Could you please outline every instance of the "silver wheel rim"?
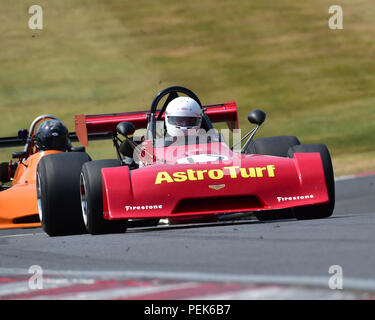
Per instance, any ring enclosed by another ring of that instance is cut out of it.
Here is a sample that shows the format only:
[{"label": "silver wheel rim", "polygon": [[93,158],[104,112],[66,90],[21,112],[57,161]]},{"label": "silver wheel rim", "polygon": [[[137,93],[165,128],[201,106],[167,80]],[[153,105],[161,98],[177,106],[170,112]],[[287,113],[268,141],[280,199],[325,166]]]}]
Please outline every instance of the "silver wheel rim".
[{"label": "silver wheel rim", "polygon": [[81,201],[82,215],[85,226],[87,227],[87,206],[86,189],[86,185],[84,177],[82,173],[81,172],[80,179],[80,197]]},{"label": "silver wheel rim", "polygon": [[37,182],[36,180],[37,186],[37,199],[38,211],[40,222],[43,222],[43,213],[41,197],[41,190],[40,177],[38,173],[37,174]]}]

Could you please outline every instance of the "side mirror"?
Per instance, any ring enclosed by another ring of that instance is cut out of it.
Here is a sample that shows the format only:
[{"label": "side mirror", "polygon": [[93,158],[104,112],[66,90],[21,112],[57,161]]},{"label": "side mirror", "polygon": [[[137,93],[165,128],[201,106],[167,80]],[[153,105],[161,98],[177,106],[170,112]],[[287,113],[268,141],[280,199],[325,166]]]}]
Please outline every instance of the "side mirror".
[{"label": "side mirror", "polygon": [[257,109],[252,111],[248,114],[248,118],[249,122],[256,125],[256,127],[254,128],[243,137],[239,143],[233,145],[231,149],[233,150],[236,145],[237,145],[247,138],[249,138],[248,139],[244,145],[241,150],[241,153],[244,153],[247,147],[252,140],[255,134],[259,128],[260,126],[264,121],[266,117],[266,113],[259,109]]},{"label": "side mirror", "polygon": [[263,111],[259,109],[258,109],[251,111],[248,115],[248,119],[250,123],[255,124],[259,126],[263,123],[266,117],[266,113]]},{"label": "side mirror", "polygon": [[125,137],[126,137],[129,135],[135,134],[134,133],[136,129],[134,125],[130,122],[124,122],[126,121],[122,122],[121,122],[117,125],[116,130],[117,132]]}]

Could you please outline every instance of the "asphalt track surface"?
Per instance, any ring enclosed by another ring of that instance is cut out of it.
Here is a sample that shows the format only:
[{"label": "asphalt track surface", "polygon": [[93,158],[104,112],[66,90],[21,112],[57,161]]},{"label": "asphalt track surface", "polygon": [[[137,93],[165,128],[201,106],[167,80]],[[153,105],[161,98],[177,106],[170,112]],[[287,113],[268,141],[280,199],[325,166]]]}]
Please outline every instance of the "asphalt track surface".
[{"label": "asphalt track surface", "polygon": [[[128,229],[127,233],[97,236],[81,235],[50,238],[42,229],[0,230],[0,280],[7,284],[27,276],[31,265],[42,266],[44,274],[76,284],[80,281],[106,281],[110,279],[119,281],[132,280],[142,280],[164,286],[175,284],[174,293],[179,285],[183,293],[185,284],[200,284],[193,295],[161,295],[157,292],[148,297],[152,299],[197,298],[260,299],[317,299],[374,298],[375,292],[375,174],[367,176],[336,180],[336,205],[332,218],[301,221],[291,220],[260,222],[255,219],[205,224],[165,226]],[[342,272],[343,290],[332,290],[328,288],[329,281],[336,271],[329,273],[331,266],[339,266]],[[222,287],[205,292],[202,285],[215,284],[244,286],[245,291],[234,289],[225,295],[221,294]],[[105,295],[79,296],[82,298],[117,298],[108,287]],[[25,290],[10,292],[2,290],[0,284],[0,298],[13,298],[12,294],[19,292],[26,294]],[[250,289],[272,289],[272,294],[264,295]],[[49,298],[48,291],[42,298]],[[29,298],[27,295],[14,298]],[[77,298],[69,295],[62,298]],[[126,290],[119,296],[126,296]]]}]

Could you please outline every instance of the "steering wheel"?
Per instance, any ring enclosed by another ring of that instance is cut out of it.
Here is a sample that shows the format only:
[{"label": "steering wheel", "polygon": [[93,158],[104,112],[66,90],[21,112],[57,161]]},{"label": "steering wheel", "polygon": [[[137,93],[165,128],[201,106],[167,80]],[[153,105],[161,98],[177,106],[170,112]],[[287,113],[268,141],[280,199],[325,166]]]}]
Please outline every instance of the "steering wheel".
[{"label": "steering wheel", "polygon": [[158,93],[154,99],[151,105],[151,114],[153,115],[155,114],[160,101],[161,101],[164,96],[169,95],[168,96],[157,117],[157,121],[161,120],[162,116],[164,113],[169,103],[174,99],[178,97],[179,97],[178,93],[182,93],[195,100],[199,105],[202,109],[203,109],[202,105],[199,99],[195,93],[188,89],[184,87],[178,86],[173,86],[165,89]]},{"label": "steering wheel", "polygon": [[[213,128],[212,124],[207,116],[203,113],[203,107],[199,99],[196,94],[192,91],[184,87],[178,86],[173,86],[165,89],[158,93],[151,104],[149,122],[147,128],[147,135],[148,139],[153,139],[156,135],[156,121],[161,121],[162,117],[165,112],[168,105],[173,99],[179,97],[178,93],[182,93],[195,100],[201,108],[203,116],[202,117],[202,127],[208,130]],[[162,107],[159,112],[158,116],[155,118],[156,111],[158,106],[160,102],[167,94],[168,96]]]}]

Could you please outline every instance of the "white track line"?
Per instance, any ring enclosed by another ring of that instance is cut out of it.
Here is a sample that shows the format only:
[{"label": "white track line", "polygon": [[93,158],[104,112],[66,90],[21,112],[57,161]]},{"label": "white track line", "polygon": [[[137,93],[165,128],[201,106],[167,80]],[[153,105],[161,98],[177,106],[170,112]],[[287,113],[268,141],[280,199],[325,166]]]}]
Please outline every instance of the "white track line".
[{"label": "white track line", "polygon": [[13,234],[0,236],[0,239],[10,238],[17,237],[32,236],[39,234],[43,234],[45,233],[37,232],[39,233],[35,233],[21,234]]},{"label": "white track line", "polygon": [[[30,273],[27,278],[21,281],[6,283],[4,284],[0,283],[0,297],[12,294],[13,295],[27,293],[31,291],[29,284],[28,278],[32,276]],[[51,289],[67,287],[82,283],[85,284],[94,283],[94,280],[79,280],[71,281],[64,279],[44,279],[43,284],[43,290],[49,290]]]},{"label": "white track line", "polygon": [[315,290],[300,288],[270,288],[260,288],[220,294],[201,296],[194,296],[192,300],[339,300],[348,299],[352,300],[358,298],[354,294],[339,291],[341,290],[331,290],[313,289]]},{"label": "white track line", "polygon": [[[312,276],[263,275],[242,275],[219,273],[186,272],[164,271],[150,271],[146,270],[142,271],[99,271],[47,270],[43,270],[44,275],[52,276],[82,278],[109,279],[127,279],[135,278],[158,279],[162,279],[205,282],[228,282],[252,284],[265,284],[288,285],[317,287],[329,289],[328,282],[330,277]],[[344,277],[343,282],[343,289],[370,291],[375,291],[375,279],[356,278]],[[22,275],[27,275],[27,270],[23,269],[0,268],[0,276]]]},{"label": "white track line", "polygon": [[372,172],[364,172],[356,174],[346,175],[347,176],[342,176],[335,178],[335,182],[342,181],[343,181],[366,177],[373,176],[375,175],[375,171],[370,171]]}]

